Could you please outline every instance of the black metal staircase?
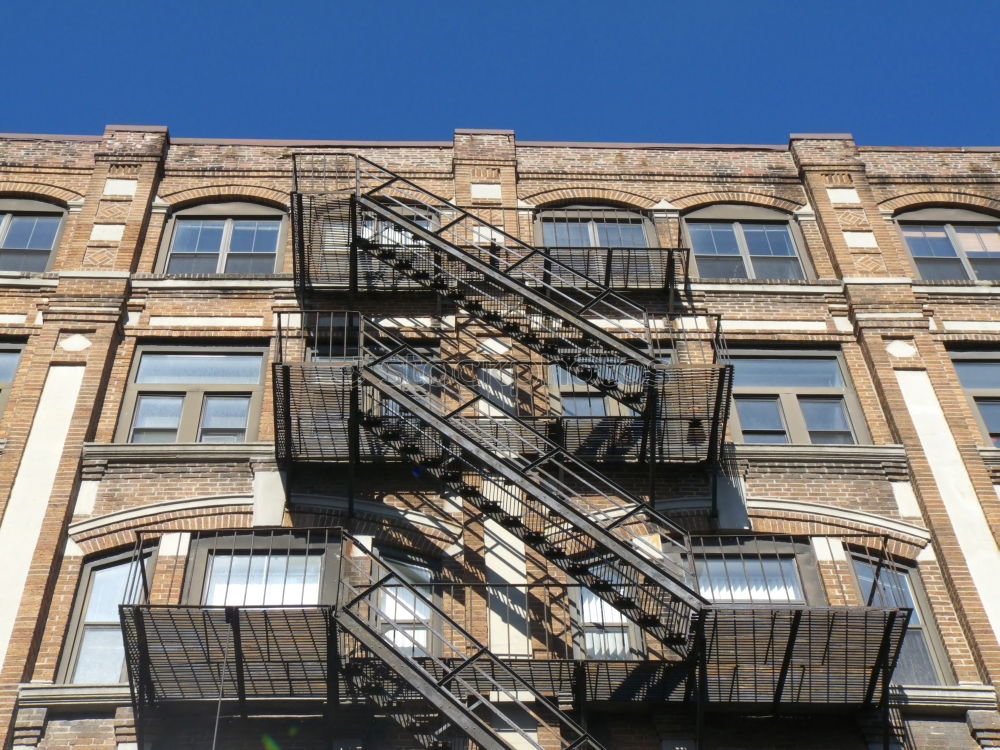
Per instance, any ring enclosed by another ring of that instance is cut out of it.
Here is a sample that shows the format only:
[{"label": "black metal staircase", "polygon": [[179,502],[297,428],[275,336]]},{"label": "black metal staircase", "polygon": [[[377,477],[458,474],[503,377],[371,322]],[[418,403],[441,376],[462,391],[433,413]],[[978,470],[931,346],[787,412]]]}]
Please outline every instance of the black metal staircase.
[{"label": "black metal staircase", "polygon": [[340,253],[306,253],[306,242],[334,249],[338,237],[351,239],[348,259],[355,270],[361,257],[373,258],[412,284],[434,292],[450,305],[572,373],[577,379],[641,412],[649,395],[654,369],[661,364],[661,351],[671,349],[677,365],[718,365],[714,354],[695,347],[679,349],[673,346],[674,320],[666,315],[653,336],[647,311],[602,282],[584,274],[557,257],[529,245],[473,213],[358,155],[295,153],[294,221],[297,231],[297,275],[307,281],[314,266]]}]

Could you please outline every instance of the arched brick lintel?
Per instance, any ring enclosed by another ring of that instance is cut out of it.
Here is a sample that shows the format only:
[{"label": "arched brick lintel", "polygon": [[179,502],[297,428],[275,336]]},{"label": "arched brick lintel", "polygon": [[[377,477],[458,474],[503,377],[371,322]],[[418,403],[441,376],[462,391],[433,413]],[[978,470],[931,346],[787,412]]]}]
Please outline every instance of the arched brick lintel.
[{"label": "arched brick lintel", "polygon": [[793,212],[804,204],[771,195],[746,191],[709,191],[670,199],[671,203],[680,210],[686,211],[721,203],[731,203],[753,205],[771,208],[787,212]]},{"label": "arched brick lintel", "polygon": [[160,195],[161,199],[170,205],[171,209],[177,210],[193,204],[215,202],[238,201],[246,201],[266,204],[287,211],[289,206],[289,195],[285,192],[261,186],[230,184],[223,184],[198,187]]},{"label": "arched brick lintel", "polygon": [[907,194],[888,199],[878,205],[882,210],[891,211],[895,214],[907,210],[914,209],[924,206],[946,206],[964,208],[980,208],[1000,216],[1000,200],[985,196],[958,191],[948,190],[946,191],[926,191]]},{"label": "arched brick lintel", "polygon": [[538,207],[571,201],[606,202],[642,209],[652,208],[657,202],[650,198],[619,190],[607,188],[590,186],[579,186],[546,190],[521,197],[521,199]]},{"label": "arched brick lintel", "polygon": [[66,208],[68,203],[82,199],[82,195],[66,188],[48,184],[18,181],[0,181],[0,198],[7,197],[16,197],[45,200],[58,203],[62,208]]},{"label": "arched brick lintel", "polygon": [[804,535],[831,535],[845,537],[853,535],[868,535],[887,539],[890,554],[912,560],[930,541],[929,531],[916,526],[870,513],[847,510],[833,506],[778,499],[753,499],[748,501],[748,511],[754,531],[760,533]]}]

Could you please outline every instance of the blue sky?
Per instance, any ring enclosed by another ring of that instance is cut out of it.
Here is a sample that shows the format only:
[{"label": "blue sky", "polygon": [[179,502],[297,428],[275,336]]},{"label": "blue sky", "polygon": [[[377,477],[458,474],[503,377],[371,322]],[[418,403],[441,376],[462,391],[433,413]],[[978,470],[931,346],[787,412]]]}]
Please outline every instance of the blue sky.
[{"label": "blue sky", "polygon": [[852,132],[859,143],[875,145],[1000,145],[1000,57],[997,40],[1000,1],[796,0],[573,1],[387,0],[365,3],[310,0],[261,1],[37,0],[5,6],[0,132],[100,133],[105,123],[167,124],[174,136],[199,137],[408,140],[449,140],[454,127],[513,128],[522,140],[784,143],[790,132]]}]

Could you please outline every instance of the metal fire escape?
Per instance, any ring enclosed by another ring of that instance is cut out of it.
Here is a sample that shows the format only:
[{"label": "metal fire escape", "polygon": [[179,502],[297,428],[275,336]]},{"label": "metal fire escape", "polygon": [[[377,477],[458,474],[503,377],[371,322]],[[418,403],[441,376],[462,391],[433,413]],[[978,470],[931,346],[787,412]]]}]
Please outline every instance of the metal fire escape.
[{"label": "metal fire escape", "polygon": [[[718,333],[699,315],[675,316],[673,307],[655,319],[610,287],[610,270],[602,281],[582,273],[558,257],[524,243],[499,227],[516,222],[516,212],[498,211],[486,220],[357,155],[294,154],[296,183],[293,200],[296,276],[305,309],[284,319],[274,374],[277,451],[285,466],[342,459],[352,468],[367,458],[410,462],[416,475],[437,483],[443,503],[472,505],[484,519],[496,521],[674,654],[681,677],[658,677],[686,685],[681,700],[727,702],[725,685],[752,684],[750,704],[769,691],[775,708],[792,694],[814,696],[829,655],[844,653],[851,632],[864,628],[863,656],[845,660],[844,690],[826,690],[826,700],[866,704],[887,687],[907,618],[887,609],[744,609],[710,605],[691,578],[691,547],[685,531],[605,476],[494,393],[458,361],[429,359],[414,349],[405,336],[370,318],[316,310],[316,298],[339,275],[353,292],[378,275],[395,289],[408,288],[434,293],[441,313],[482,326],[541,360],[536,366],[556,366],[602,395],[617,400],[641,425],[645,461],[717,466],[721,458],[731,378]],[[678,265],[668,256],[665,293],[672,301]],[[359,637],[358,641],[377,656],[390,657],[394,644],[378,643],[382,655]],[[402,691],[416,676],[396,671]]]}]

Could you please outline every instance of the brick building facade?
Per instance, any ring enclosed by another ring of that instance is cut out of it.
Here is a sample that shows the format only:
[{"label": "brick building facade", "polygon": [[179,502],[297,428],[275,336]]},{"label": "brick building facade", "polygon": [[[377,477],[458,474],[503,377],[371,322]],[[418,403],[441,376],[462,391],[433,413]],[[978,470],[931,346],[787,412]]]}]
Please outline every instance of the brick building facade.
[{"label": "brick building facade", "polygon": [[848,135],[793,134],[786,146],[518,142],[511,131],[457,130],[452,141],[383,143],[171,139],[164,127],[108,126],[102,136],[0,136],[0,570],[0,732],[5,748],[572,748],[968,748],[1000,746],[995,681],[1000,673],[1000,293],[1000,149],[858,147]]}]

